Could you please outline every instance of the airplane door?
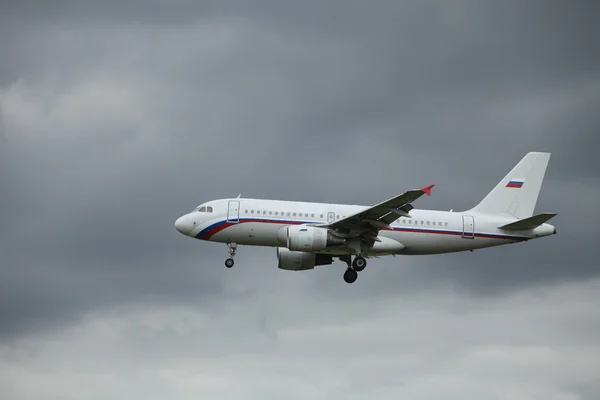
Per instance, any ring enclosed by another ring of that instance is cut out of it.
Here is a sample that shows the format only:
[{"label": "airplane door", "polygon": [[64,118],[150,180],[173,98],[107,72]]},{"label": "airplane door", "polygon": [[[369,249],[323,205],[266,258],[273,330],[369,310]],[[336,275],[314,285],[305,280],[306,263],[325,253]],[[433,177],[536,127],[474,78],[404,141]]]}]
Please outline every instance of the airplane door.
[{"label": "airplane door", "polygon": [[335,213],[333,212],[328,212],[327,215],[327,222],[330,223],[334,222],[335,220]]},{"label": "airplane door", "polygon": [[462,216],[463,220],[463,232],[462,236],[463,238],[474,239],[474,216],[464,215]]},{"label": "airplane door", "polygon": [[227,218],[227,222],[235,223],[239,222],[239,209],[240,201],[234,200],[230,201],[229,200]]}]

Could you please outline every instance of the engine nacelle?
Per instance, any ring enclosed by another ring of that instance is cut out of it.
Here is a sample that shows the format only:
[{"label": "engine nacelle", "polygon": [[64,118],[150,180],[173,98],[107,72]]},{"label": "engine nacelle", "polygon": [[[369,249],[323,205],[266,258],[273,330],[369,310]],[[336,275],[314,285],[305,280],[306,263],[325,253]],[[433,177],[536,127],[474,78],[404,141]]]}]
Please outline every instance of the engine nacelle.
[{"label": "engine nacelle", "polygon": [[335,236],[327,229],[318,227],[303,225],[292,225],[287,227],[278,234],[281,236],[286,236],[278,238],[289,250],[298,251],[304,251],[306,252],[322,250],[331,247],[343,245],[346,243],[345,239]]},{"label": "engine nacelle", "polygon": [[278,268],[285,270],[291,270],[296,271],[313,269],[317,265],[328,265],[333,263],[333,257],[321,254],[293,251],[286,248],[277,248]]}]

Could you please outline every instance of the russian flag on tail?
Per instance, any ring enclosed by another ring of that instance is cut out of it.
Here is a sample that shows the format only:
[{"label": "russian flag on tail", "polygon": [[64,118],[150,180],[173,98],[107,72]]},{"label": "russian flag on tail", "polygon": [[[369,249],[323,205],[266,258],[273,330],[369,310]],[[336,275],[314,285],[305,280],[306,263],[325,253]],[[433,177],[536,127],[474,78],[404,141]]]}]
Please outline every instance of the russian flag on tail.
[{"label": "russian flag on tail", "polygon": [[520,188],[523,186],[524,182],[524,180],[522,179],[512,179],[507,183],[506,187],[509,188]]}]

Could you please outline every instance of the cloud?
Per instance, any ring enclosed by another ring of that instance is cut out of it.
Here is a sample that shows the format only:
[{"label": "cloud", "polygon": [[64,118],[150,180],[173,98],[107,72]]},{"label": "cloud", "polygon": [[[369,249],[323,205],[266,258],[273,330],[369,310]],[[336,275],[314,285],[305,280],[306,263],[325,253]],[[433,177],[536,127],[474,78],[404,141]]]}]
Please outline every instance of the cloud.
[{"label": "cloud", "polygon": [[[600,255],[594,240],[600,182],[597,148],[600,56],[596,49],[595,5],[502,3],[498,4],[421,2],[417,3],[307,2],[284,4],[272,1],[246,2],[145,2],[120,2],[6,3],[0,16],[0,142],[0,222],[0,340],[5,349],[30,353],[19,366],[7,361],[0,378],[15,383],[4,386],[8,398],[36,397],[33,387],[62,396],[55,384],[83,366],[87,359],[52,339],[64,335],[102,365],[72,393],[101,393],[115,379],[108,366],[121,365],[135,383],[123,388],[135,393],[161,373],[155,396],[186,396],[197,391],[227,391],[235,380],[227,369],[252,377],[258,397],[280,392],[269,382],[297,385],[299,397],[338,393],[350,387],[359,398],[364,387],[400,388],[413,397],[434,395],[430,387],[471,395],[493,391],[503,398],[594,398],[599,389],[588,380],[546,367],[527,384],[508,367],[551,363],[588,362],[585,349],[595,347],[596,319],[560,327],[560,341],[517,343],[519,337],[532,338],[550,332],[533,333],[535,316],[554,311],[559,303],[539,303],[524,311],[518,301],[497,305],[531,329],[523,331],[472,309],[531,292],[546,296],[551,286],[568,292],[573,302],[595,302],[594,296],[575,290],[597,280]],[[371,205],[409,188],[435,183],[434,196],[419,200],[418,208],[466,210],[483,197],[528,150],[551,151],[552,155],[537,210],[555,212],[559,235],[523,244],[442,256],[383,258],[371,263],[358,282],[348,287],[342,280],[343,263],[305,273],[278,272],[273,249],[241,248],[234,270],[222,268],[227,248],[184,238],[173,229],[174,219],[208,199],[237,196]],[[394,324],[398,309],[411,316],[402,326],[430,343],[442,343],[447,364],[464,368],[455,374],[433,368],[438,361],[421,342],[414,352],[392,361],[375,341],[359,341],[384,326],[401,336],[403,331]],[[185,359],[183,347],[199,354],[205,349],[199,337],[181,339],[181,333],[167,329],[137,341],[147,328],[135,315],[186,328],[209,336],[208,348],[224,354],[233,341],[245,358],[210,356],[213,374]],[[491,324],[503,340],[482,343],[459,332],[459,319],[445,316],[453,295],[468,312],[471,331]],[[23,388],[68,352],[65,367],[42,385]],[[323,373],[298,362],[314,346],[327,356]],[[365,359],[367,367],[345,363],[347,347]],[[110,343],[105,359],[88,349],[93,341]],[[275,377],[267,381],[253,370],[253,356]],[[147,372],[136,372],[140,353],[151,359]],[[385,366],[403,367],[400,382]],[[452,338],[444,339],[444,323],[454,330]],[[222,331],[235,336],[222,342]],[[342,329],[328,325],[337,318]],[[301,354],[292,352],[291,337]],[[136,355],[125,350],[137,344]]]},{"label": "cloud", "polygon": [[[4,398],[111,398],[116,395],[152,398],[213,398],[227,396],[275,398],[285,395],[294,398],[352,398],[409,396],[416,399],[436,398],[442,395],[450,399],[478,395],[491,395],[499,399],[588,399],[585,390],[597,390],[595,366],[600,358],[596,344],[599,325],[595,316],[600,282],[595,280],[522,290],[509,295],[475,302],[473,297],[456,291],[438,290],[429,293],[393,294],[366,302],[350,293],[325,302],[280,288],[271,293],[257,293],[244,303],[220,300],[187,305],[127,304],[86,314],[79,323],[66,325],[57,332],[0,347],[2,392]],[[287,302],[273,302],[286,293]]]}]

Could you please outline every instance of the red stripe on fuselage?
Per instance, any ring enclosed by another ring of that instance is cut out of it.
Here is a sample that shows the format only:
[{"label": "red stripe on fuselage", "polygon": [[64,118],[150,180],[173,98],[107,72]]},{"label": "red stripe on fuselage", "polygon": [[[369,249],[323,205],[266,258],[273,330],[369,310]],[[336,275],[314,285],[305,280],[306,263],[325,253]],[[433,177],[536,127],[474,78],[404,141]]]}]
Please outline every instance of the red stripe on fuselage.
[{"label": "red stripe on fuselage", "polygon": [[221,231],[230,226],[234,225],[234,223],[227,223],[215,228],[207,233],[206,233],[202,239],[207,240],[208,240],[215,234]]}]

